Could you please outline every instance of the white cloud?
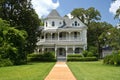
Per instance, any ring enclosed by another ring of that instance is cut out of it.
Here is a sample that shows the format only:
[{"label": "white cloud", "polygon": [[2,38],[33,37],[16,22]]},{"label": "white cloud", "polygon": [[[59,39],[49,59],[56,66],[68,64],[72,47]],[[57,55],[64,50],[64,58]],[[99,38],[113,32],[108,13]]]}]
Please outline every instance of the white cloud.
[{"label": "white cloud", "polygon": [[33,7],[40,18],[43,16],[44,17],[46,17],[52,9],[57,9],[55,8],[59,7],[59,1],[57,0],[57,2],[55,3],[51,0],[32,0]]},{"label": "white cloud", "polygon": [[70,14],[72,13],[68,13],[67,16],[71,19],[74,17]]},{"label": "white cloud", "polygon": [[109,9],[110,12],[114,14],[116,13],[116,11],[120,6],[120,0],[116,0],[115,2],[111,3],[111,5]]}]

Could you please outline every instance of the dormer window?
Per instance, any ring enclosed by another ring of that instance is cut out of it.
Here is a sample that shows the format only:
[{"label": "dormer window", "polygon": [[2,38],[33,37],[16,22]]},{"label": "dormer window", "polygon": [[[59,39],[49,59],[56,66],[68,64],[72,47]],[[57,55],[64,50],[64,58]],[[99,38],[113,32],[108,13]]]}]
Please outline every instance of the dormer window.
[{"label": "dormer window", "polygon": [[55,22],[53,20],[52,22],[52,26],[55,26]]},{"label": "dormer window", "polygon": [[77,21],[74,22],[75,26],[77,26]]}]

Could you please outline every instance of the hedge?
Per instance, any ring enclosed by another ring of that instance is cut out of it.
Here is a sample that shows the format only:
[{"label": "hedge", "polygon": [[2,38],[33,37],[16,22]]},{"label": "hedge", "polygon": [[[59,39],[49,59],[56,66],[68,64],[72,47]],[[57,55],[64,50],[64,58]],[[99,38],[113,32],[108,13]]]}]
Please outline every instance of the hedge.
[{"label": "hedge", "polygon": [[28,61],[43,61],[47,62],[56,61],[55,57],[54,53],[55,54],[54,52],[47,52],[43,54],[29,54],[28,57]]},{"label": "hedge", "polygon": [[66,56],[68,57],[84,57],[80,54],[70,54],[68,55]]},{"label": "hedge", "polygon": [[96,61],[99,60],[95,57],[69,57],[68,56],[67,61]]}]

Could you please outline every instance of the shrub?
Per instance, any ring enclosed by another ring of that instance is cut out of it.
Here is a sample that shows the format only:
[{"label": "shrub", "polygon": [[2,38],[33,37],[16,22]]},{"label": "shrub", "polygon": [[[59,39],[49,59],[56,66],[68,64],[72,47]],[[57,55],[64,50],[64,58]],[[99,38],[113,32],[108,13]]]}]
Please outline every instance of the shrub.
[{"label": "shrub", "polygon": [[87,57],[93,57],[95,55],[91,52],[88,52],[87,55]]},{"label": "shrub", "polygon": [[86,51],[86,50],[82,52],[83,56],[86,57],[87,57],[88,51]]},{"label": "shrub", "polygon": [[80,54],[71,54],[67,55],[67,57],[82,57],[82,55]]},{"label": "shrub", "polygon": [[96,61],[99,60],[95,57],[69,57],[68,56],[67,61]]},{"label": "shrub", "polygon": [[55,54],[54,52],[47,52],[43,54],[29,54],[28,57],[28,61],[56,61],[55,57],[54,53]]},{"label": "shrub", "polygon": [[8,66],[12,66],[14,64],[9,60],[11,59],[0,59],[0,67]]},{"label": "shrub", "polygon": [[82,53],[84,57],[94,57],[95,56],[93,52],[89,51],[83,51]]},{"label": "shrub", "polygon": [[110,55],[108,55],[105,57],[104,58],[103,63],[106,64],[117,65],[115,66],[120,65],[120,55],[118,53],[114,53]]}]

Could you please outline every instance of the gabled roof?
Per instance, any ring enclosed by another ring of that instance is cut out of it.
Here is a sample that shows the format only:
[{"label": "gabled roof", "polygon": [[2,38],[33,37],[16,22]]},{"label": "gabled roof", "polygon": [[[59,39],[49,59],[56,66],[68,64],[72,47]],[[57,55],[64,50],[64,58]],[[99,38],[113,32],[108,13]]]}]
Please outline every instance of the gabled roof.
[{"label": "gabled roof", "polygon": [[62,18],[59,14],[54,8],[49,14],[47,17],[48,18]]}]

